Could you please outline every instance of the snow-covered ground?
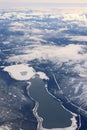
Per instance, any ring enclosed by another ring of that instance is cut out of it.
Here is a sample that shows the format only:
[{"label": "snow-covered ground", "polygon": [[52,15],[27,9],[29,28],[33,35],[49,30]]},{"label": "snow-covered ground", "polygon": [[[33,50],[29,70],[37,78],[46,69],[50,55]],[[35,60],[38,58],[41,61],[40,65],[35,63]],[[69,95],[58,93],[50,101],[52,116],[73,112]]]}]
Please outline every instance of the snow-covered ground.
[{"label": "snow-covered ground", "polygon": [[47,129],[42,127],[40,130],[76,130],[77,126],[77,122],[74,116],[73,117],[71,120],[72,120],[72,123],[70,127],[61,128],[57,128]]},{"label": "snow-covered ground", "polygon": [[7,71],[10,75],[11,77],[17,80],[28,80],[34,76],[35,74],[35,72],[33,68],[31,67],[27,67],[29,66],[21,64],[19,65],[15,65],[9,66],[4,68],[4,71]]},{"label": "snow-covered ground", "polygon": [[[5,23],[6,21],[10,21],[9,24],[5,24],[8,26],[8,31],[14,34],[14,32],[19,31],[21,32],[22,36],[9,35],[7,39],[2,37],[6,34],[0,34],[1,39],[6,39],[2,41],[2,43],[7,49],[2,49],[0,50],[1,54],[5,53],[6,51],[12,52],[10,53],[6,53],[6,57],[5,57],[4,61],[5,63],[14,64],[15,62],[15,65],[4,67],[4,71],[7,71],[11,77],[17,80],[25,80],[27,81],[35,77],[36,73],[41,79],[45,79],[47,80],[49,79],[45,73],[41,72],[36,72],[32,66],[28,65],[29,62],[36,60],[40,63],[43,61],[50,61],[54,64],[56,64],[56,68],[61,65],[62,69],[62,70],[65,69],[66,76],[68,72],[77,74],[79,78],[75,77],[69,77],[68,82],[66,83],[70,85],[65,88],[72,90],[68,92],[69,96],[67,95],[70,100],[76,103],[83,108],[87,108],[87,72],[87,44],[84,42],[87,42],[87,36],[86,32],[87,24],[87,8],[71,8],[73,9],[67,8],[61,8],[63,9],[59,9],[51,10],[53,9],[43,10],[34,10],[30,12],[26,11],[21,12],[21,11],[17,12],[16,10],[12,11],[0,13],[1,25],[5,25],[1,23]],[[75,130],[76,128],[76,121],[73,117],[72,124],[73,125],[67,128],[55,129],[56,130]],[[62,44],[63,41],[58,41],[58,40],[62,38],[62,39],[66,38],[68,39],[70,43],[66,44],[66,43]],[[32,18],[32,22],[26,22],[27,20],[31,20]],[[47,21],[44,19],[49,19],[49,22],[45,22]],[[66,67],[66,68],[62,67],[63,63]],[[53,41],[49,41],[51,37],[51,40],[53,40],[54,38],[54,41]],[[46,130],[48,129],[42,128],[42,130]],[[10,49],[9,50],[11,44],[12,48]],[[15,20],[19,20],[16,23]],[[40,22],[44,20],[46,21],[44,22]],[[70,68],[66,70],[67,67]],[[76,44],[73,42],[76,41]],[[55,26],[56,24],[56,28],[55,30]],[[55,41],[55,37],[57,40]],[[61,42],[61,46],[59,43]],[[7,128],[4,129],[8,130]],[[81,94],[78,93],[81,92]],[[39,19],[40,21],[37,20]],[[41,44],[44,43],[46,44]]]},{"label": "snow-covered ground", "polygon": [[37,72],[31,67],[25,64],[17,64],[19,65],[14,65],[5,67],[4,70],[4,71],[8,72],[11,77],[17,80],[31,80],[29,79],[34,78],[35,75],[37,74],[41,79],[45,79],[48,80],[49,79],[46,75],[45,73],[41,72]]},{"label": "snow-covered ground", "polygon": [[[45,73],[41,72],[37,72],[31,67],[25,64],[17,64],[19,65],[15,65],[9,66],[4,68],[4,71],[8,72],[11,77],[17,80],[22,80],[20,81],[24,80],[28,80],[32,78],[34,78],[35,74],[40,75],[38,76],[42,79],[44,79],[48,80],[49,79]],[[77,122],[75,118],[75,116],[73,116],[72,120],[71,118],[72,123],[70,127],[64,128],[57,128],[51,130],[76,130],[77,126]],[[42,127],[41,130],[49,130],[51,129],[46,129]],[[6,128],[5,127],[6,130],[10,130],[10,128],[5,126]],[[2,126],[0,129],[1,130],[3,130]]]}]

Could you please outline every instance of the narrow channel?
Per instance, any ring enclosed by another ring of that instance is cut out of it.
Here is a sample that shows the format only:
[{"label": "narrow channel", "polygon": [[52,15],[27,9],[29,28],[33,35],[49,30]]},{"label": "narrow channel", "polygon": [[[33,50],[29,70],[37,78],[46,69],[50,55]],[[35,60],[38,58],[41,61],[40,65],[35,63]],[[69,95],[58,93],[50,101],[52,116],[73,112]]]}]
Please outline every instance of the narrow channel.
[{"label": "narrow channel", "polygon": [[40,78],[36,77],[36,78],[30,80],[31,84],[30,88],[29,89],[30,96],[36,101],[40,104],[39,105],[37,112],[39,116],[43,118],[43,121],[42,126],[45,128],[51,129],[52,128],[62,128],[69,127],[71,124],[72,123],[70,119],[72,118],[72,114],[70,112],[63,108],[63,107],[58,100],[48,93],[47,88],[46,90],[45,83]]}]

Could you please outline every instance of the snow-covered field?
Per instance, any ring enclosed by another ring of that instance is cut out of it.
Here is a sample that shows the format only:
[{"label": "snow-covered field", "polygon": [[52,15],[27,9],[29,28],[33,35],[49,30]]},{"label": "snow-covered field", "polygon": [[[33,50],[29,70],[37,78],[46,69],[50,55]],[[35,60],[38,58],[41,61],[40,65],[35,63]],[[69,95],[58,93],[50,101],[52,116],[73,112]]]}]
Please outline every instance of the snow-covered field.
[{"label": "snow-covered field", "polygon": [[20,65],[15,65],[9,66],[4,68],[4,71],[7,71],[11,77],[17,80],[23,80],[21,81],[26,80],[30,80],[30,79],[35,77],[36,74],[42,79],[48,80],[49,79],[46,75],[45,73],[41,72],[37,72],[31,67],[25,64],[26,65],[22,64],[18,64]]}]

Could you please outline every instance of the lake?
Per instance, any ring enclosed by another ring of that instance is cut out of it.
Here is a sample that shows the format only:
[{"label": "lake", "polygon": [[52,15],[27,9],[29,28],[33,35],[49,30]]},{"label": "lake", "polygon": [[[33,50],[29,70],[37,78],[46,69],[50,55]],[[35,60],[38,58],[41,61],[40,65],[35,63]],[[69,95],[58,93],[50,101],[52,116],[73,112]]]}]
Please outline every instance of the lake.
[{"label": "lake", "polygon": [[44,80],[42,80],[37,77],[35,79],[31,79],[31,81],[30,79],[31,85],[29,89],[30,96],[36,101],[39,103],[38,111],[38,115],[43,118],[43,124],[42,124],[44,128],[60,128],[69,127],[71,125],[71,121],[70,119],[72,118],[72,114],[68,111],[65,109],[64,108],[59,101],[55,98],[48,92],[46,86],[45,88],[45,83],[42,81]]}]

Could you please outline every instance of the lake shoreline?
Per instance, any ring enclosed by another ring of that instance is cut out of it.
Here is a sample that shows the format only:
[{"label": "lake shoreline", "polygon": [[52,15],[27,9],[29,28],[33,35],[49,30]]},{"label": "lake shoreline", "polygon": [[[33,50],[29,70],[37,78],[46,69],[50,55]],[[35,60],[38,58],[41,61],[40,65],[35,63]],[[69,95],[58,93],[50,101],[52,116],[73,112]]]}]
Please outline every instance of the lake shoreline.
[{"label": "lake shoreline", "polygon": [[[21,75],[23,77],[23,80],[26,80],[28,84],[27,89],[28,96],[35,101],[36,103],[34,109],[33,108],[33,113],[35,116],[38,122],[38,128],[36,129],[40,130],[44,129],[42,125],[43,119],[42,117],[39,117],[37,110],[38,110],[39,102],[36,102],[37,101],[31,97],[30,94],[29,90],[31,85],[31,82],[29,82],[31,78],[31,81],[32,79],[35,80],[34,78],[36,77],[32,77],[29,79],[27,81],[26,76],[27,75],[22,75],[22,72],[25,72],[26,70],[26,73],[28,69],[28,73],[27,73],[28,75],[30,70],[31,72],[31,74],[34,75],[33,73],[33,71],[34,73],[33,68],[30,67],[29,69],[28,66],[26,66],[25,71],[24,70],[24,66],[26,65],[15,65],[13,66],[10,67],[12,68],[8,67],[7,66],[7,70],[6,70],[12,78],[15,78],[15,72],[11,72],[10,74],[9,70],[10,68],[10,70],[15,67],[16,68],[17,66],[17,68],[21,66],[23,67],[17,72],[19,75],[20,81],[21,79]],[[75,118],[75,114],[74,116],[71,112],[67,110],[70,114],[71,113],[71,116],[72,114],[74,118],[74,120],[72,120],[73,119],[69,117],[71,120],[71,125],[70,127],[64,127],[65,130],[69,130],[67,129],[71,130],[69,129],[74,130],[76,130],[77,126],[77,122]],[[44,83],[44,88],[47,92],[49,94],[44,96],[49,97],[48,95],[52,95],[50,96],[54,98],[55,96],[55,99],[59,100],[59,98],[57,99],[54,94],[54,97],[48,90],[45,85]],[[59,126],[55,128],[54,127],[50,128],[52,129],[52,128],[57,130],[62,129],[60,130],[64,129],[62,127],[64,124],[60,127],[62,128],[58,128]],[[61,107],[62,108],[66,110],[65,107],[62,106],[65,106],[61,103],[60,105]],[[48,79],[45,75],[46,81]],[[4,70],[5,72],[6,67]],[[43,80],[43,78],[40,79]],[[62,102],[62,100],[60,100],[61,102]],[[73,124],[74,121],[74,126]],[[68,116],[70,116],[69,114]],[[63,112],[64,114],[64,111]]]},{"label": "lake shoreline", "polygon": [[[67,111],[72,114],[73,118],[72,116],[71,121],[72,121],[71,126],[69,127],[61,128],[55,128],[47,129],[49,128],[44,128],[42,124],[43,124],[43,118],[39,116],[37,110],[38,112],[39,103],[33,99],[30,95],[29,93],[29,95],[31,98],[32,99],[36,102],[35,105],[35,107],[33,109],[33,113],[37,120],[38,121],[37,130],[63,130],[63,129],[67,130],[71,129],[70,130],[75,130],[77,129],[72,129],[70,127],[78,127],[76,126],[75,126],[77,122],[76,118],[77,116],[77,115],[69,110],[63,106],[62,102],[61,101],[61,106]],[[45,87],[47,92],[49,94],[54,98],[59,101],[60,101],[62,100],[58,99],[48,91],[47,86],[46,88],[47,85],[45,84],[46,86]],[[28,88],[32,85],[30,84]]]}]

